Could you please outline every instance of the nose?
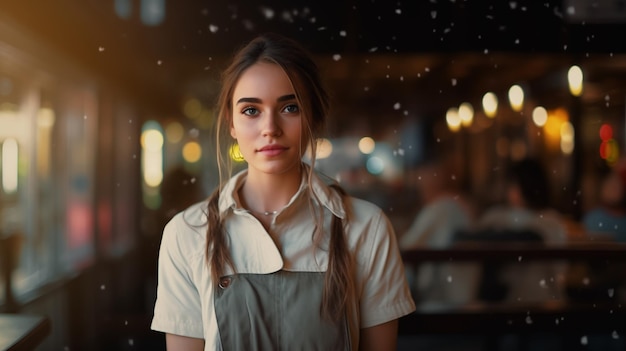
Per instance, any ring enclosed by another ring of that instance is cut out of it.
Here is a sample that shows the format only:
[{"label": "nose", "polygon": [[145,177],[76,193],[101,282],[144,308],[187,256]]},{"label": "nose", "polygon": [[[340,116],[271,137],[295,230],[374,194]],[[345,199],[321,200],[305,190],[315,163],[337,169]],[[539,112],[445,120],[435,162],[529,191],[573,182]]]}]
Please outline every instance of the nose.
[{"label": "nose", "polygon": [[280,118],[279,114],[272,111],[266,113],[263,119],[262,132],[262,136],[278,136],[282,133],[279,119]]}]

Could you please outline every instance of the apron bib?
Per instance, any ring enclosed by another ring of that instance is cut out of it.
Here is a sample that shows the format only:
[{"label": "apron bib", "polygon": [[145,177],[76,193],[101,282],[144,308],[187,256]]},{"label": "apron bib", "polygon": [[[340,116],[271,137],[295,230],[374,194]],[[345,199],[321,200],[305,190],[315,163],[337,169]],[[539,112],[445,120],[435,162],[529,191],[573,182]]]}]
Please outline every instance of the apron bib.
[{"label": "apron bib", "polygon": [[239,274],[223,277],[215,291],[214,302],[222,349],[226,351],[239,351],[266,350],[270,351],[323,350],[351,350],[348,326],[345,317],[337,322],[322,319],[320,310],[324,277],[324,272],[301,272],[280,271],[270,274]]}]

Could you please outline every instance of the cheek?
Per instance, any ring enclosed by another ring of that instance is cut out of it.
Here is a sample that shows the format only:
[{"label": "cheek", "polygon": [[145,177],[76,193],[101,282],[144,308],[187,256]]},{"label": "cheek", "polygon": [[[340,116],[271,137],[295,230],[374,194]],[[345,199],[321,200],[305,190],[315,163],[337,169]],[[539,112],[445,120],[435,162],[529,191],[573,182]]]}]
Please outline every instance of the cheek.
[{"label": "cheek", "polygon": [[231,135],[236,136],[237,139],[245,138],[246,136],[251,134],[252,130],[251,126],[243,121],[235,119],[231,125]]},{"label": "cheek", "polygon": [[231,117],[228,123],[229,123],[229,127],[231,136],[236,139],[240,138],[241,123],[237,121],[236,117],[231,115]]}]

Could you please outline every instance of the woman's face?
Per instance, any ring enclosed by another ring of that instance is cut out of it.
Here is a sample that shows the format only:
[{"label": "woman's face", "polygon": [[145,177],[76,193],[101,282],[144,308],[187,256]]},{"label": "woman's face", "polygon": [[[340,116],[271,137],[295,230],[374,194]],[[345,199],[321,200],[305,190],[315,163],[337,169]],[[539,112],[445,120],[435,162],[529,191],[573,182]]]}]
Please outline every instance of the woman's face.
[{"label": "woman's face", "polygon": [[230,130],[231,136],[237,140],[241,152],[248,164],[249,176],[258,172],[269,174],[283,174],[291,172],[298,173],[304,146],[302,127],[302,117],[299,105],[297,104],[295,92],[287,75],[279,65],[261,62],[255,64],[244,71],[236,85],[233,93],[232,106],[233,115]]}]

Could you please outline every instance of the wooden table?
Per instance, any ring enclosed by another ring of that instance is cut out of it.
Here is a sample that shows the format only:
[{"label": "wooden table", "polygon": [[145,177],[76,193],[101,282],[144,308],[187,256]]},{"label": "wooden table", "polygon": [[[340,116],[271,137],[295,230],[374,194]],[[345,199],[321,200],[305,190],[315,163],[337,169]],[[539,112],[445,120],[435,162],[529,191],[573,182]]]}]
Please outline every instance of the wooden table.
[{"label": "wooden table", "polygon": [[7,314],[0,314],[0,350],[5,351],[20,351],[33,350],[47,337],[51,330],[51,324],[49,318],[45,316],[35,315]]},{"label": "wooden table", "polygon": [[[474,333],[502,335],[512,333],[548,332],[561,335],[575,335],[579,332],[596,331],[606,333],[616,332],[620,335],[626,334],[626,302],[616,296],[610,298],[605,292],[604,298],[588,298],[579,301],[572,297],[562,301],[549,301],[526,305],[515,303],[481,301],[458,306],[450,306],[431,309],[418,306],[417,312],[400,319],[400,334],[435,334]],[[626,244],[614,243],[583,244],[577,243],[560,246],[548,246],[537,244],[503,243],[461,243],[448,248],[440,249],[420,248],[401,252],[405,265],[417,267],[425,262],[443,263],[456,262],[454,263],[472,262],[484,265],[494,266],[511,262],[519,262],[564,260],[570,263],[585,263],[599,266],[603,271],[611,267],[622,267],[626,262]],[[614,277],[614,283],[618,285],[626,284],[626,275],[619,274]]]},{"label": "wooden table", "polygon": [[405,264],[413,265],[428,262],[490,262],[512,262],[524,260],[543,261],[566,260],[573,262],[579,261],[626,262],[626,243],[601,243],[593,244],[577,243],[549,246],[541,244],[527,243],[469,242],[467,243],[459,243],[447,248],[436,249],[432,248],[418,248],[402,251],[402,257]]}]

